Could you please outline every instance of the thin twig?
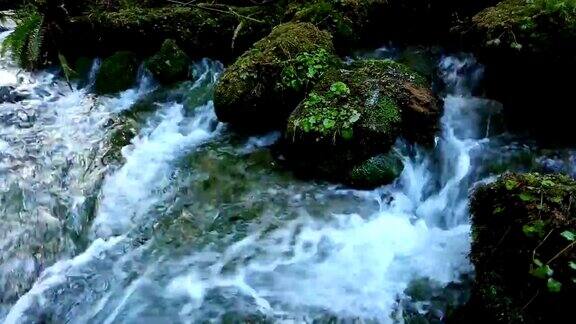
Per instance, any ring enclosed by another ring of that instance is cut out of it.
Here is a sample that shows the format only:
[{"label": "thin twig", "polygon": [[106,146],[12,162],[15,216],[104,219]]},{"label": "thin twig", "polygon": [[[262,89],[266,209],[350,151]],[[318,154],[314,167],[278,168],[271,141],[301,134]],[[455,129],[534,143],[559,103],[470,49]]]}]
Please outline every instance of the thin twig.
[{"label": "thin twig", "polygon": [[533,297],[522,307],[521,312],[523,312],[536,298],[539,294],[539,290],[537,290]]},{"label": "thin twig", "polygon": [[562,250],[559,252],[546,263],[549,264],[559,257],[560,256],[565,252],[571,248],[576,244],[576,241],[575,241],[571,243]]},{"label": "thin twig", "polygon": [[533,251],[532,253],[532,257],[533,261],[535,259],[536,251],[539,247],[540,248],[552,233],[555,230],[553,229],[549,231],[549,232],[545,237],[536,247]]}]

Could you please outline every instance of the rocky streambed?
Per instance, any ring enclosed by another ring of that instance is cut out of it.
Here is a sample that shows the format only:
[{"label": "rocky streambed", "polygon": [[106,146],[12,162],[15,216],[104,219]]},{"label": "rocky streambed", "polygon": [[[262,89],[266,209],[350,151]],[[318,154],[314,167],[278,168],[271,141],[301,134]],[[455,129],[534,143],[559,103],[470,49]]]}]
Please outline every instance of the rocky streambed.
[{"label": "rocky streambed", "polygon": [[217,1],[209,2],[37,0],[1,15],[10,21],[2,34],[4,55],[0,61],[0,316],[6,323],[87,322],[313,322],[504,323],[554,321],[565,317],[574,294],[574,214],[572,205],[575,169],[571,137],[564,134],[570,119],[568,91],[561,75],[572,70],[572,43],[576,11],[570,1],[526,0],[482,1],[471,5],[453,1]]}]

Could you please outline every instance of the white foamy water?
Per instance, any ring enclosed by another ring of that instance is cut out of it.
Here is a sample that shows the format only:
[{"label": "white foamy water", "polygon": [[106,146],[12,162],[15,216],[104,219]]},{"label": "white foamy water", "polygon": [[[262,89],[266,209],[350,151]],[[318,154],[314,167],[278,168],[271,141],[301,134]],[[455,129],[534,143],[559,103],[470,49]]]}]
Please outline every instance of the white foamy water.
[{"label": "white foamy water", "polygon": [[[142,95],[144,90],[123,93],[112,99],[95,97],[85,89],[70,87],[49,70],[32,74],[18,69],[9,59],[3,56],[0,60],[0,86],[10,100],[0,103],[0,318],[4,317],[10,305],[29,289],[42,271],[61,258],[73,256],[76,252],[78,235],[89,220],[89,202],[96,193],[107,168],[98,162],[103,150],[108,120],[118,108],[118,102],[132,102]],[[0,34],[0,42],[8,35],[9,31]]]},{"label": "white foamy water", "polygon": [[[218,127],[212,101],[195,108],[192,117],[186,116],[183,104],[167,103],[158,110],[157,118],[161,121],[145,128],[142,134],[133,141],[133,145],[124,151],[126,162],[117,172],[105,181],[102,191],[102,199],[99,206],[99,212],[93,227],[96,236],[100,237],[124,233],[132,227],[142,225],[142,217],[149,211],[150,207],[159,202],[166,196],[162,193],[170,186],[174,168],[171,164],[175,159],[188,153],[194,147],[216,135]],[[204,80],[211,71],[206,70],[199,80],[192,88],[199,87]],[[216,82],[217,73],[212,76]]]},{"label": "white foamy water", "polygon": [[[94,222],[82,226],[87,248],[44,269],[32,287],[12,305],[6,319],[7,323],[40,322],[45,319],[78,323],[191,323],[252,318],[269,322],[310,322],[315,319],[372,320],[385,323],[399,321],[410,298],[405,292],[413,281],[428,279],[440,288],[459,281],[472,270],[467,257],[470,239],[467,205],[468,190],[477,181],[473,156],[481,153],[486,142],[483,110],[488,103],[469,94],[482,71],[471,58],[446,57],[439,67],[444,82],[448,85],[441,133],[433,150],[411,148],[405,158],[406,169],[396,183],[370,192],[351,191],[314,183],[303,183],[272,170],[273,163],[262,162],[259,152],[276,140],[277,134],[248,139],[238,146],[216,121],[211,100],[190,108],[182,101],[159,102],[157,111],[151,113],[135,139],[122,152],[126,162],[111,173],[106,173],[97,200]],[[98,99],[88,115],[92,118],[78,124],[83,106],[73,100],[74,89],[60,109],[69,111],[59,129],[64,143],[82,144],[84,137],[74,138],[75,130],[89,137],[87,148],[99,141],[98,135],[91,139],[88,124],[98,125],[98,112],[107,115],[127,109],[148,85],[113,98]],[[211,90],[221,70],[220,65],[206,60],[197,66],[200,75],[189,90]],[[79,90],[78,101],[92,97]],[[6,141],[3,151],[12,149],[10,141]],[[26,258],[21,258],[21,267],[27,268]],[[75,146],[70,152],[82,151],[82,146]]]},{"label": "white foamy water", "polygon": [[447,57],[442,60],[440,69],[449,90],[446,100],[441,135],[433,152],[419,152],[412,158],[407,158],[405,170],[397,183],[372,192],[373,199],[381,201],[380,211],[375,214],[334,214],[330,220],[315,220],[313,215],[306,215],[272,232],[257,232],[214,256],[215,263],[208,267],[195,268],[193,264],[200,264],[205,255],[194,255],[189,263],[193,269],[186,275],[176,278],[167,290],[167,294],[182,294],[191,300],[182,307],[180,314],[183,321],[197,321],[212,314],[229,312],[231,307],[239,307],[235,304],[217,307],[210,299],[215,290],[230,289],[247,298],[248,309],[253,308],[270,318],[287,318],[299,321],[310,321],[317,316],[324,314],[351,319],[358,318],[383,322],[391,322],[401,319],[401,301],[410,283],[418,279],[427,278],[441,285],[459,281],[462,275],[472,271],[468,258],[470,238],[467,204],[468,190],[477,179],[470,178],[472,150],[480,150],[484,139],[484,130],[476,125],[480,99],[472,97],[464,86],[469,77],[476,77],[478,67],[472,59]]}]

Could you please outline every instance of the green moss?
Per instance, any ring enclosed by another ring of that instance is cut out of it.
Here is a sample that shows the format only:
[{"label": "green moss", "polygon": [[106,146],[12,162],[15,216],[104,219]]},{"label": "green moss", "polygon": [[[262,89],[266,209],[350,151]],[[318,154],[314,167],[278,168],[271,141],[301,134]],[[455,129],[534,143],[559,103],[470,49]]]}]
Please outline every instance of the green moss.
[{"label": "green moss", "polygon": [[[367,134],[382,134],[377,137],[381,140],[388,138],[381,143],[392,143],[398,134],[402,120],[402,105],[409,101],[411,93],[406,92],[405,85],[410,83],[416,87],[429,87],[427,81],[404,65],[388,60],[364,60],[353,63],[349,69],[333,70],[326,74],[290,118],[288,124],[288,136],[295,139],[299,133],[313,133],[317,141],[330,142],[337,142],[339,137],[345,140],[352,139],[354,133]],[[335,93],[333,86],[339,83],[343,84],[349,90],[343,95]]]},{"label": "green moss", "polygon": [[339,39],[351,41],[356,39],[357,35],[354,31],[354,22],[349,18],[345,16],[338,6],[338,2],[323,0],[318,1],[310,1],[303,5],[299,4],[298,6],[293,5],[293,8],[296,9],[292,19],[295,21],[309,22],[326,29],[332,32]]},{"label": "green moss", "polygon": [[127,89],[134,85],[137,76],[138,68],[138,62],[134,53],[123,51],[124,52],[119,52],[103,60],[102,64],[96,78],[95,87],[95,91],[99,94],[106,94],[113,93]]},{"label": "green moss", "polygon": [[351,46],[359,44],[364,36],[369,34],[375,22],[387,5],[387,0],[366,0],[362,1],[352,0],[332,1],[334,0],[316,0],[308,1],[298,0],[296,1],[290,1],[286,13],[286,17],[292,21],[307,22],[312,23],[322,29],[329,31],[334,35],[336,46],[343,51],[349,51]]},{"label": "green moss", "polygon": [[506,0],[477,14],[473,19],[473,25],[477,33],[481,35],[482,39],[489,47],[508,48],[516,50],[535,51],[539,52],[548,51],[550,45],[556,46],[558,41],[572,39],[576,36],[576,2],[572,0]]},{"label": "green moss", "polygon": [[249,128],[253,131],[276,127],[284,122],[287,116],[303,97],[305,91],[309,84],[320,77],[326,69],[338,63],[335,56],[330,35],[319,30],[311,24],[301,23],[287,23],[274,28],[271,34],[255,44],[253,48],[244,54],[232,65],[226,70],[218,84],[215,93],[215,109],[220,120],[242,128]]},{"label": "green moss", "polygon": [[350,173],[348,181],[352,186],[362,188],[372,188],[391,183],[400,175],[404,167],[401,157],[394,152],[389,152],[389,153],[376,156],[365,161],[354,167]]},{"label": "green moss", "polygon": [[576,192],[576,182],[570,178],[562,175],[543,175],[536,173],[504,175],[495,182],[481,187],[475,191],[471,203],[474,236],[471,258],[476,268],[476,282],[471,303],[477,307],[476,312],[467,315],[474,319],[479,314],[489,322],[503,323],[530,322],[555,322],[569,314],[569,306],[576,296],[576,271],[570,264],[576,260],[576,250],[573,249],[576,230],[576,207],[571,203]]},{"label": "green moss", "polygon": [[129,145],[132,139],[137,135],[139,128],[138,122],[132,118],[124,115],[114,118],[109,134],[108,138],[106,142],[107,150],[102,159],[105,164],[114,164],[122,161],[123,157],[121,151],[125,146]]},{"label": "green moss", "polygon": [[151,72],[155,79],[164,84],[169,84],[186,79],[189,75],[190,58],[179,47],[174,40],[168,39],[163,44],[159,52],[146,61],[145,66]]},{"label": "green moss", "polygon": [[298,54],[294,59],[286,62],[282,69],[280,82],[276,85],[280,88],[289,88],[295,90],[306,88],[315,81],[329,68],[337,64],[337,61],[333,54],[329,52],[324,48],[320,48],[310,53],[306,52]]},{"label": "green moss", "polygon": [[[413,134],[435,128],[430,125],[436,125],[439,116],[437,104],[429,85],[423,78],[402,65],[388,60],[362,60],[342,69],[334,69],[327,71],[289,117],[285,134],[287,143],[286,158],[297,170],[334,180],[350,182],[352,169],[379,154],[388,152],[389,148],[403,131]],[[358,175],[357,186],[368,185],[368,179],[360,180],[361,168],[353,174]],[[382,184],[389,180],[382,177],[373,180],[375,184]],[[420,121],[419,125],[411,124],[414,120]]]}]

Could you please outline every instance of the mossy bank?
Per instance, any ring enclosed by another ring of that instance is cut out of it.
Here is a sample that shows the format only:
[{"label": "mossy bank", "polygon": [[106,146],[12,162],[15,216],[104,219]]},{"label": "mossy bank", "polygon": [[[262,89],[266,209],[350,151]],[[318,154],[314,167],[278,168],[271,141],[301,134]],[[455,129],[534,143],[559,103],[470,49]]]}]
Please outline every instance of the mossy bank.
[{"label": "mossy bank", "polygon": [[576,208],[574,201],[576,190],[576,181],[564,175],[543,175],[535,173],[525,174],[506,174],[493,183],[479,187],[472,196],[471,207],[473,225],[471,258],[476,268],[476,278],[472,298],[466,307],[455,314],[453,322],[464,323],[548,323],[563,322],[572,315],[571,303],[576,297]]}]

